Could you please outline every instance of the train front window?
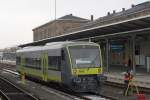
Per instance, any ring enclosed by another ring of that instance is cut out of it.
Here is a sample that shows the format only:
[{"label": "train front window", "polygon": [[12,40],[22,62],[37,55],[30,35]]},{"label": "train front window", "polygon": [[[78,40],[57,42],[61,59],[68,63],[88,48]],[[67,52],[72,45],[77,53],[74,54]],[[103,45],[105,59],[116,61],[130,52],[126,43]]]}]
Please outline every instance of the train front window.
[{"label": "train front window", "polygon": [[69,49],[71,58],[72,64],[74,68],[85,68],[96,67],[100,67],[100,55],[99,48],[98,46],[94,46],[84,45],[82,46],[70,46]]}]

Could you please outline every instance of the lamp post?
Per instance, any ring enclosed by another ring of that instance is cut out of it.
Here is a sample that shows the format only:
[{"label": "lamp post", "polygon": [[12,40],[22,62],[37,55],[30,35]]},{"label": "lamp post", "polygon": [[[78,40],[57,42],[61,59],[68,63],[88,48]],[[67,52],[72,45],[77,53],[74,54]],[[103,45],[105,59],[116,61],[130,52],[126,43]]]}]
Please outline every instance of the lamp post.
[{"label": "lamp post", "polygon": [[55,21],[56,19],[56,2],[57,4],[56,0],[55,1]]}]

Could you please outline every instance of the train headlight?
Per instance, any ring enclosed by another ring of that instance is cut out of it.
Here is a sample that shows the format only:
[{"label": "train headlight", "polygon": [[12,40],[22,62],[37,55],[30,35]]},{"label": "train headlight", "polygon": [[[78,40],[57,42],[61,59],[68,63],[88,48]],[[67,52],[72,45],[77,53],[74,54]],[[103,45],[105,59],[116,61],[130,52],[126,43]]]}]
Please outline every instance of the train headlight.
[{"label": "train headlight", "polygon": [[73,82],[76,83],[81,83],[81,78],[79,77],[75,77],[74,79],[73,77]]}]

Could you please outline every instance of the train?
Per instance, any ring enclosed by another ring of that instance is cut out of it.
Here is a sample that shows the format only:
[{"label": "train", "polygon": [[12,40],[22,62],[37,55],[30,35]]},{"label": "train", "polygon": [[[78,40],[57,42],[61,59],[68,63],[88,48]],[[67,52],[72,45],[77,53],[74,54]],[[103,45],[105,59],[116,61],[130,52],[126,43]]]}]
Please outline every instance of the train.
[{"label": "train", "polygon": [[76,92],[94,92],[101,88],[102,87],[102,83],[104,82],[106,78],[103,74],[103,69],[101,52],[100,45],[92,42],[79,42],[66,41],[62,42],[55,42],[47,43],[46,45],[42,46],[33,46],[25,47],[16,51],[16,68],[18,72],[26,76],[32,77],[46,82],[55,82],[59,84],[62,84],[68,88]]}]

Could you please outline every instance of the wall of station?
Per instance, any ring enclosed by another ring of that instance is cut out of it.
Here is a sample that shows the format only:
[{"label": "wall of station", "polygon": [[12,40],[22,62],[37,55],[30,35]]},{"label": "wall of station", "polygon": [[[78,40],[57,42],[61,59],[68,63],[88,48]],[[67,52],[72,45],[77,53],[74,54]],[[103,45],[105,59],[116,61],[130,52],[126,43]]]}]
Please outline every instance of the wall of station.
[{"label": "wall of station", "polygon": [[136,64],[137,66],[135,67],[142,68],[143,68],[147,70],[148,73],[150,70],[149,71],[150,65],[149,66],[150,62],[150,36],[147,36],[140,41],[138,41],[139,45],[138,48],[139,46],[139,54],[137,54],[135,60],[136,60]]},{"label": "wall of station", "polygon": [[130,45],[129,47],[130,42],[126,40],[122,40],[124,41],[116,41],[112,43],[110,43],[110,64],[112,65],[116,65],[127,66],[129,57],[130,57],[131,52]]},{"label": "wall of station", "polygon": [[150,35],[148,38],[142,41],[141,40],[140,47],[140,52],[141,54],[146,56],[150,56]]},{"label": "wall of station", "polygon": [[81,26],[84,22],[77,21],[63,20],[59,20],[61,21],[52,22],[54,23],[47,24],[44,26],[38,28],[34,30],[33,29],[33,33],[34,41],[36,41],[44,39],[51,37],[59,36],[60,35],[64,34],[64,32],[70,29]]},{"label": "wall of station", "polygon": [[[130,39],[128,40],[119,40],[114,42],[110,42],[110,49],[109,47],[110,54],[109,58],[110,62],[110,68],[112,65],[119,66],[117,65],[122,66],[124,66],[122,67],[128,66],[128,62],[130,58],[132,62],[133,61],[132,58],[132,43]],[[140,68],[144,69],[148,71],[149,70],[150,72],[150,36],[145,36],[141,37],[137,37],[136,39],[135,46],[136,44],[135,49],[135,60],[136,68]]]}]

